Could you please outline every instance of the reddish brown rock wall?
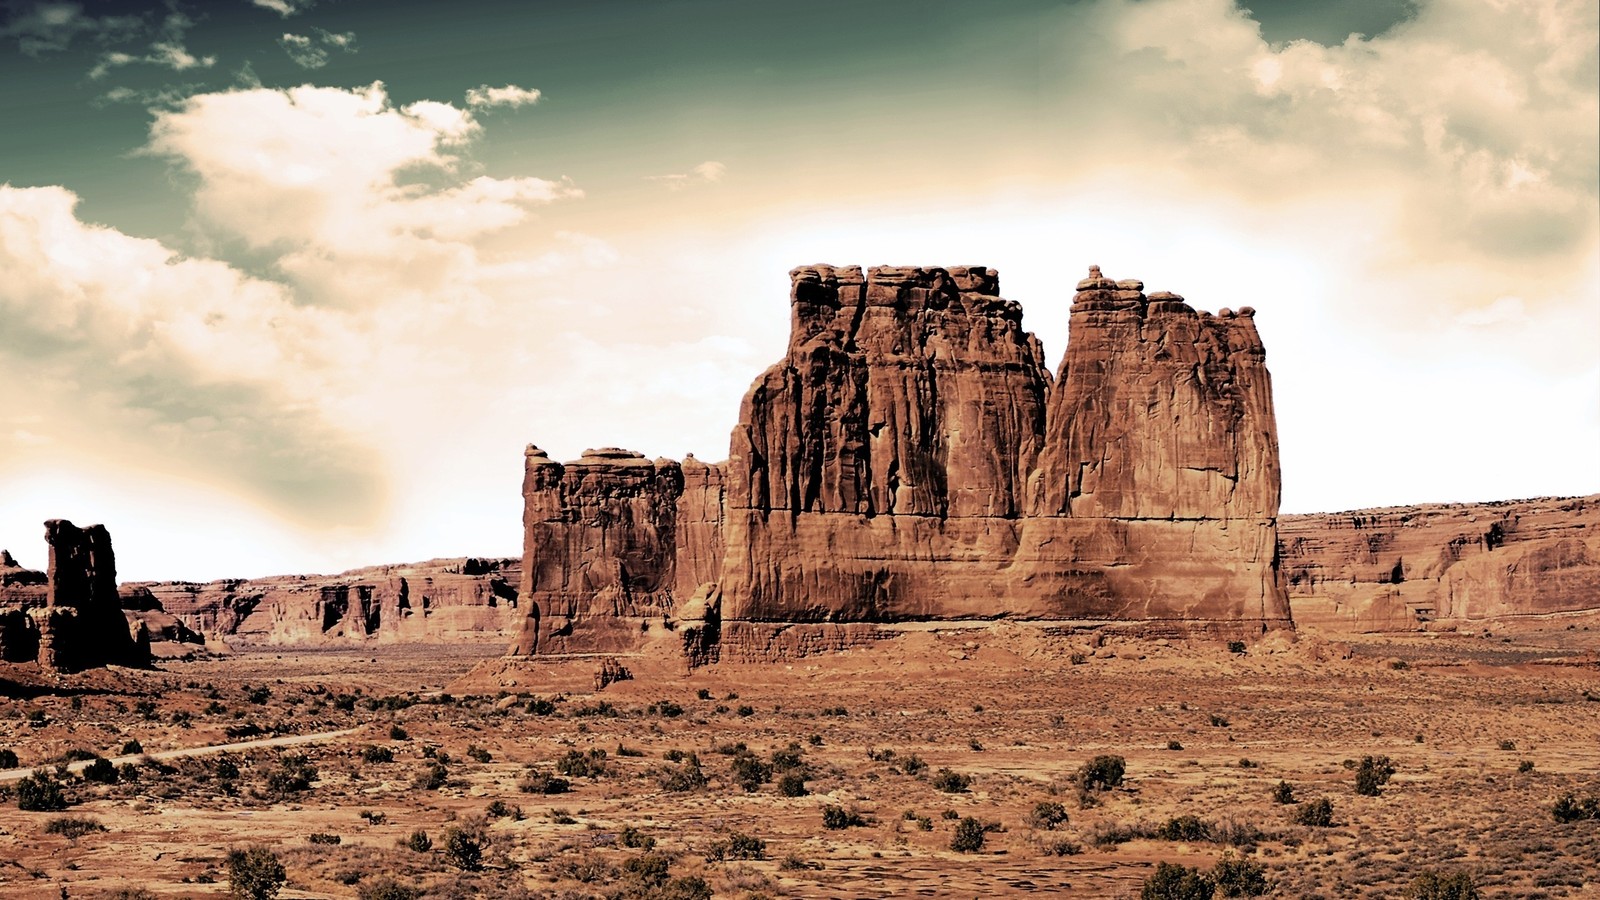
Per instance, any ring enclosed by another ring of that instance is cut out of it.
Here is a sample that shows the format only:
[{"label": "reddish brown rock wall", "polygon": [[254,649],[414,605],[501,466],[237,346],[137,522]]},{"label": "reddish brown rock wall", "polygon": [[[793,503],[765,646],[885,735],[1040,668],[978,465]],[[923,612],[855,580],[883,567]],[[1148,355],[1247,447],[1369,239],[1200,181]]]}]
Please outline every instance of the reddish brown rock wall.
[{"label": "reddish brown rock wall", "polygon": [[1282,517],[1280,525],[1281,554],[1297,619],[1314,627],[1340,632],[1369,632],[1462,627],[1488,623],[1500,625],[1529,624],[1583,613],[1600,613],[1600,494],[1577,498],[1552,498],[1472,504],[1433,504]]}]

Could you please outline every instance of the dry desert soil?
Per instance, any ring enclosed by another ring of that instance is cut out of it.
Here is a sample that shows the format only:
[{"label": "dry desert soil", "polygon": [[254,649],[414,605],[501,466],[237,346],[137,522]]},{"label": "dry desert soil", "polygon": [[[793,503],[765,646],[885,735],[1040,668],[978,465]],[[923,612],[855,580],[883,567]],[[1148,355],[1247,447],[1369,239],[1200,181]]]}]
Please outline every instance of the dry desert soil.
[{"label": "dry desert soil", "polygon": [[[227,895],[229,850],[268,846],[288,875],[280,897],[452,897],[917,897],[1065,896],[1134,898],[1160,861],[1212,870],[1220,858],[1258,866],[1273,897],[1403,897],[1420,873],[1468,874],[1483,897],[1600,897],[1600,820],[1556,821],[1556,800],[1600,796],[1600,624],[1513,635],[1370,635],[1342,645],[1305,634],[1295,643],[1270,638],[1240,654],[1218,644],[1049,635],[1015,624],[909,632],[874,647],[762,666],[721,664],[689,672],[661,658],[620,658],[634,677],[594,691],[598,658],[514,662],[497,658],[498,647],[370,647],[346,651],[257,651],[161,664],[158,671],[105,670],[59,680],[22,666],[0,672],[0,747],[16,752],[19,767],[0,775],[0,897],[211,897]],[[20,810],[24,774],[57,768],[64,810]],[[1126,775],[1111,789],[1082,788],[1079,770],[1104,756],[1121,757]],[[1374,797],[1356,792],[1359,761],[1386,756],[1394,774]],[[1331,826],[1298,824],[1303,805],[1330,800]]]}]

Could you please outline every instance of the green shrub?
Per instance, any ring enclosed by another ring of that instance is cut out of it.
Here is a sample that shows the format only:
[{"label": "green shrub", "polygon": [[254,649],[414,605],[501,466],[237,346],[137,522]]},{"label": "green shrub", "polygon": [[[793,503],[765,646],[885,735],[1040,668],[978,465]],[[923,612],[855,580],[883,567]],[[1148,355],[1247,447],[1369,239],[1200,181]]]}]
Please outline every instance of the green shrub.
[{"label": "green shrub", "polygon": [[536,697],[529,701],[526,708],[529,713],[538,716],[548,716],[554,714],[557,710],[555,703],[547,699]]},{"label": "green shrub", "polygon": [[20,766],[20,761],[15,751],[9,748],[4,748],[0,750],[0,769],[14,769]]},{"label": "green shrub", "polygon": [[81,774],[85,781],[104,784],[115,784],[118,779],[118,771],[116,765],[104,758],[97,758],[83,769]]},{"label": "green shrub", "polygon": [[714,842],[708,849],[705,857],[707,861],[716,862],[727,860],[760,860],[766,858],[766,845],[764,840],[738,832],[733,832],[725,839]]},{"label": "green shrub", "polygon": [[1367,796],[1378,796],[1383,786],[1395,772],[1395,768],[1387,756],[1363,756],[1356,773],[1356,793]]},{"label": "green shrub", "polygon": [[417,829],[400,842],[400,846],[418,853],[425,853],[432,849],[433,842],[424,829]]},{"label": "green shrub", "polygon": [[1108,791],[1122,784],[1125,773],[1125,761],[1123,757],[1114,755],[1101,755],[1094,758],[1079,769],[1076,777],[1079,788],[1088,791],[1096,790]]},{"label": "green shrub", "polygon": [[40,770],[17,781],[16,793],[19,810],[50,812],[64,810],[68,804],[60,782],[46,770]]},{"label": "green shrub", "polygon": [[1448,875],[1443,875],[1430,870],[1419,875],[1411,882],[1404,897],[1408,900],[1476,900],[1480,897],[1472,878],[1466,872],[1458,871]]},{"label": "green shrub", "polygon": [[1288,805],[1296,802],[1293,787],[1285,781],[1280,780],[1273,790],[1273,798],[1275,802],[1281,805]]},{"label": "green shrub", "polygon": [[1166,862],[1161,862],[1155,872],[1144,881],[1140,896],[1141,900],[1209,900],[1214,896],[1215,886],[1211,879],[1199,869]]},{"label": "green shrub", "polygon": [[337,834],[321,832],[315,832],[308,835],[307,839],[310,844],[317,845],[323,845],[336,846],[342,843],[342,837]]},{"label": "green shrub", "polygon": [[697,754],[691,752],[683,756],[683,764],[665,768],[658,773],[658,781],[663,789],[676,792],[686,792],[703,788],[708,783]]},{"label": "green shrub", "polygon": [[362,752],[362,761],[371,764],[384,764],[393,762],[394,758],[393,751],[387,747],[377,746],[366,746]]},{"label": "green shrub", "polygon": [[1298,824],[1311,827],[1330,827],[1333,823],[1333,806],[1331,800],[1325,797],[1314,801],[1309,801],[1299,804],[1296,808],[1294,815],[1294,821]]},{"label": "green shrub", "polygon": [[824,806],[822,812],[824,828],[830,830],[840,830],[848,828],[865,826],[867,822],[865,818],[855,811],[841,806],[829,804]]},{"label": "green shrub", "polygon": [[577,750],[570,750],[555,762],[556,771],[562,775],[572,777],[598,778],[605,774],[607,753],[602,749],[594,748],[585,753]]},{"label": "green shrub", "polygon": [[234,849],[229,852],[226,862],[230,892],[230,896],[244,900],[271,900],[277,896],[287,878],[286,870],[274,853],[266,847],[257,846],[242,850]]},{"label": "green shrub", "polygon": [[511,806],[499,798],[489,803],[485,810],[485,815],[492,819],[509,818],[519,821],[525,817],[520,806]]},{"label": "green shrub", "polygon": [[141,742],[136,739],[130,739],[124,743],[121,749],[121,755],[134,755],[143,753],[143,748]]},{"label": "green shrub", "polygon": [[477,762],[485,764],[492,762],[492,754],[488,751],[472,743],[466,750],[465,754],[470,758]]},{"label": "green shrub", "polygon": [[1212,836],[1212,828],[1208,823],[1194,815],[1182,815],[1168,820],[1156,829],[1156,836],[1164,840],[1191,842],[1209,841]]},{"label": "green shrub", "polygon": [[447,767],[442,763],[436,762],[417,773],[413,780],[414,786],[426,790],[436,790],[445,786],[448,782],[449,773]]},{"label": "green shrub", "polygon": [[647,851],[653,850],[656,844],[656,839],[632,826],[626,826],[618,835],[619,842],[625,847]]},{"label": "green shrub", "polygon": [[809,791],[806,786],[806,778],[801,772],[791,771],[781,776],[778,782],[778,789],[780,794],[785,797],[799,797],[808,795]]},{"label": "green shrub", "polygon": [[1066,808],[1057,802],[1046,801],[1037,803],[1028,817],[1027,823],[1030,827],[1040,830],[1054,830],[1062,825],[1067,824],[1069,820]]},{"label": "green shrub", "polygon": [[1600,820],[1600,798],[1589,797],[1579,800],[1570,792],[1557,799],[1552,808],[1552,813],[1555,820],[1560,823],[1568,823],[1586,820]]},{"label": "green shrub", "polygon": [[944,768],[933,778],[932,785],[937,790],[947,793],[962,793],[967,792],[973,781],[972,777]]},{"label": "green shrub", "polygon": [[103,832],[107,830],[101,823],[94,819],[86,817],[70,816],[64,816],[53,819],[46,825],[45,832],[49,834],[61,835],[71,840],[75,840],[87,834],[95,832]]},{"label": "green shrub", "polygon": [[461,826],[452,826],[445,831],[443,849],[446,860],[452,865],[463,871],[478,871],[482,869],[484,852],[488,845],[488,835],[480,824],[468,823]]},{"label": "green shrub", "polygon": [[551,795],[566,793],[570,788],[570,782],[563,778],[539,772],[531,772],[518,782],[519,791],[530,794]]},{"label": "green shrub", "polygon": [[409,740],[409,734],[400,724],[393,724],[389,732],[389,739],[397,741],[405,741]]},{"label": "green shrub", "polygon": [[987,829],[982,821],[972,817],[964,817],[957,822],[950,845],[952,850],[963,853],[977,852],[983,848],[985,841]]},{"label": "green shrub", "polygon": [[734,780],[747,792],[753,792],[759,789],[761,785],[771,780],[772,768],[747,751],[734,757],[732,767]]},{"label": "green shrub", "polygon": [[1267,895],[1270,891],[1270,885],[1266,878],[1264,866],[1236,856],[1230,852],[1223,854],[1213,869],[1211,877],[1215,884],[1218,893],[1223,897],[1253,897]]},{"label": "green shrub", "polygon": [[308,763],[304,756],[294,755],[286,755],[279,758],[279,768],[268,774],[265,785],[266,795],[273,800],[282,801],[311,789],[313,781],[319,778],[318,769]]}]

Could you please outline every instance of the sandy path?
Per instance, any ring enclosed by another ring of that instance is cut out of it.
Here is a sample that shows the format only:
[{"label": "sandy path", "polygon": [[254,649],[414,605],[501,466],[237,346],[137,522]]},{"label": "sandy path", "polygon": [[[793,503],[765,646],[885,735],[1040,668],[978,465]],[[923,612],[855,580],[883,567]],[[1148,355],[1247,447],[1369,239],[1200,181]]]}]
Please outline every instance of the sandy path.
[{"label": "sandy path", "polygon": [[[291,746],[332,740],[356,733],[360,729],[352,728],[340,730],[262,739],[119,756],[109,759],[113,764],[136,763],[146,759],[164,760],[218,753]],[[0,782],[14,781],[32,775],[36,768],[20,768],[0,772]],[[71,772],[80,772],[94,761],[83,760],[70,763],[68,767]],[[35,767],[44,770],[54,771],[55,765]]]}]

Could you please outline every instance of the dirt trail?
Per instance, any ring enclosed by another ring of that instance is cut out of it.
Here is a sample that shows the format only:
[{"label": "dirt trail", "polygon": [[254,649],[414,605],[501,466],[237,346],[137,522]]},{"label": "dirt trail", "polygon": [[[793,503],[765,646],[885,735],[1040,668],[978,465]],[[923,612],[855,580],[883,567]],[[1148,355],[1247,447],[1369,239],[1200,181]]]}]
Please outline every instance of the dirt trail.
[{"label": "dirt trail", "polygon": [[[354,728],[340,730],[260,739],[238,742],[118,756],[109,759],[113,764],[136,763],[145,759],[166,760],[217,753],[290,746],[327,741],[348,736],[361,729]],[[55,767],[51,765],[0,771],[0,782],[14,781],[31,775],[38,769],[53,771]],[[77,774],[94,761],[83,760],[69,763],[68,770]]]}]

